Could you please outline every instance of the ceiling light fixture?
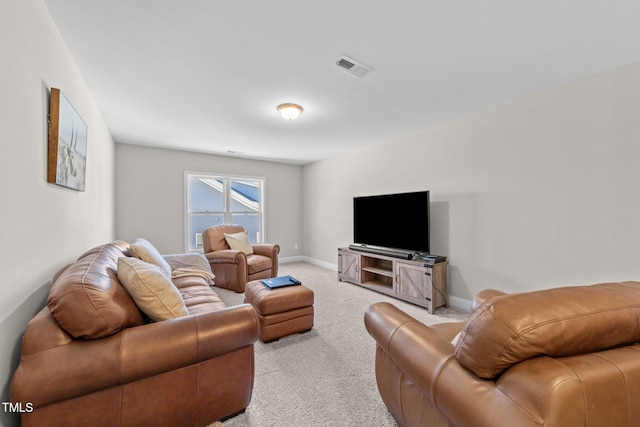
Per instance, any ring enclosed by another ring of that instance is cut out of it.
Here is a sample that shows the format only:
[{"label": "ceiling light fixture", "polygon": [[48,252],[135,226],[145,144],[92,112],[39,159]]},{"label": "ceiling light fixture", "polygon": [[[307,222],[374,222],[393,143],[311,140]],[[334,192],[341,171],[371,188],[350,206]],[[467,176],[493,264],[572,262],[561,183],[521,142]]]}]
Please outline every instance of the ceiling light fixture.
[{"label": "ceiling light fixture", "polygon": [[303,112],[303,108],[299,105],[291,103],[285,103],[278,106],[277,109],[280,113],[282,117],[288,120],[294,120],[299,117],[299,115]]}]

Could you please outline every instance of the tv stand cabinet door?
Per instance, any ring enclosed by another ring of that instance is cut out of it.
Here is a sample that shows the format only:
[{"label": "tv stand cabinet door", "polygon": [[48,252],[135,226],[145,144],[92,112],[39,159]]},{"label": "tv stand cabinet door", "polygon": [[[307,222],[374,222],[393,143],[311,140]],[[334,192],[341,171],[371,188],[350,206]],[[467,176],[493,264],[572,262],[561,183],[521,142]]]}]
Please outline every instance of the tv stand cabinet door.
[{"label": "tv stand cabinet door", "polygon": [[429,313],[433,313],[432,298],[432,291],[431,268],[398,262],[396,264],[396,294],[398,298],[408,301],[427,308]]},{"label": "tv stand cabinet door", "polygon": [[339,249],[338,254],[338,280],[356,284],[360,284],[360,254],[347,250]]}]

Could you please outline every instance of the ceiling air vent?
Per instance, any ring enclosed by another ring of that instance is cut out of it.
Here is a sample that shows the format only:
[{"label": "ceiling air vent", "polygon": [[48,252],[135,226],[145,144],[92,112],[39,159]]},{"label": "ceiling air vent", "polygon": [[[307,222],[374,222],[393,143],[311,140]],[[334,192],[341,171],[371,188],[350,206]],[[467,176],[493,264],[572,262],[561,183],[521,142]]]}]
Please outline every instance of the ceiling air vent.
[{"label": "ceiling air vent", "polygon": [[343,55],[335,62],[339,67],[353,75],[361,78],[364,77],[374,69],[365,64]]}]

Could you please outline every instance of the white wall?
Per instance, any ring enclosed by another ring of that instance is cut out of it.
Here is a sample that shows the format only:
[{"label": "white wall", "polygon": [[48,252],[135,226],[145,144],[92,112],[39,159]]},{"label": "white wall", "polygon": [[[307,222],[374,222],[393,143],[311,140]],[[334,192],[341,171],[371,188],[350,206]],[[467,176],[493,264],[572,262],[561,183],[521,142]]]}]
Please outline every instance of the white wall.
[{"label": "white wall", "polygon": [[[0,156],[2,163],[0,174],[2,207],[0,211],[0,260],[2,267],[0,310],[0,371],[1,401],[9,401],[9,383],[18,361],[21,337],[27,322],[45,303],[52,275],[62,266],[70,262],[87,249],[112,239],[114,235],[114,143],[75,64],[42,2],[38,0],[3,0],[0,6],[0,97]],[[86,192],[78,192],[47,183],[47,123],[50,87],[59,87],[88,125],[88,138]],[[0,425],[17,424],[17,418],[0,410]]]},{"label": "white wall", "polygon": [[[305,255],[336,264],[336,247],[352,243],[352,196],[427,189],[431,191],[432,211],[432,252],[450,257],[449,290],[454,297],[469,300],[481,289],[491,287],[513,292],[566,285],[573,285],[629,279],[640,280],[640,175],[637,169],[640,152],[640,64],[637,63],[409,135],[372,147],[304,167],[304,191]],[[388,224],[402,233],[411,228],[409,224]]]},{"label": "white wall", "polygon": [[[132,242],[137,237],[143,237],[149,240],[163,253],[185,252],[184,235],[184,171],[217,173],[261,177],[266,177],[266,241],[281,245],[280,258],[302,255],[302,168],[299,166],[205,154],[122,144],[116,144],[116,234],[118,238]],[[299,249],[293,249],[297,243]]]}]

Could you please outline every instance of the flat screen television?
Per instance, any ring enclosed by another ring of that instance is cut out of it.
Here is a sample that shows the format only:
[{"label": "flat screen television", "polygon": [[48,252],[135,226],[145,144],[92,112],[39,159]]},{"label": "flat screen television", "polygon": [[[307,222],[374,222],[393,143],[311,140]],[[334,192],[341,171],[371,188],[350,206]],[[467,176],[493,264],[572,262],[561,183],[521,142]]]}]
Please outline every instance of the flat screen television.
[{"label": "flat screen television", "polygon": [[430,226],[429,191],[414,192],[358,197],[353,198],[354,220],[354,244],[392,249],[397,249],[414,252],[429,253],[430,249]]}]

